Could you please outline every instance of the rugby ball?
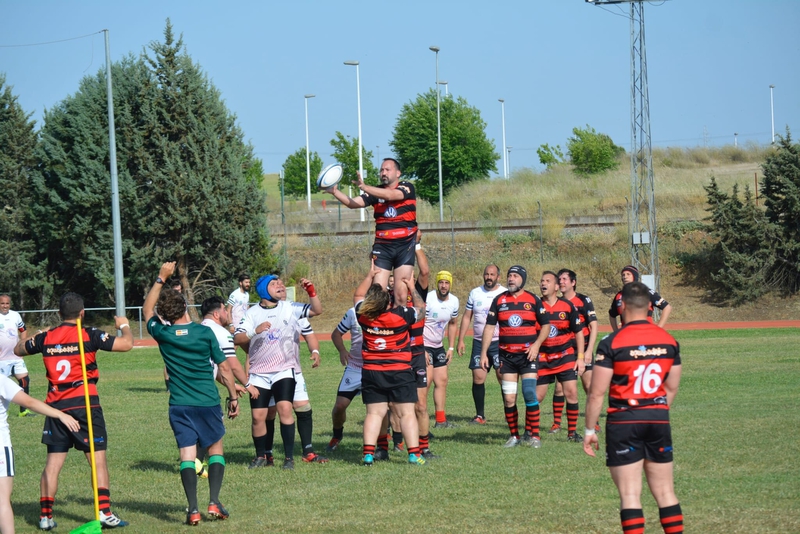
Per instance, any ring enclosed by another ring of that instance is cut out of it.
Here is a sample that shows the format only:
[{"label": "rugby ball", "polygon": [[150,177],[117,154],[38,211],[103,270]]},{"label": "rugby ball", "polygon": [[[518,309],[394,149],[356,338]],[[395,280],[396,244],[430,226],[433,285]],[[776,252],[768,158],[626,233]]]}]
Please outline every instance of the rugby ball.
[{"label": "rugby ball", "polygon": [[322,189],[327,189],[339,183],[343,175],[343,170],[342,165],[338,163],[334,163],[325,167],[320,173],[317,179],[317,186]]}]

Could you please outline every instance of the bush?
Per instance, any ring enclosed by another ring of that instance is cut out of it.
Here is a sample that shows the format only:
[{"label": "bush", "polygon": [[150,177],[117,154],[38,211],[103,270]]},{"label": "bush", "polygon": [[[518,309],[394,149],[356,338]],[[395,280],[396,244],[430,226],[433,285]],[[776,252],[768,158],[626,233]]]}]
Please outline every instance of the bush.
[{"label": "bush", "polygon": [[585,129],[573,128],[573,136],[568,139],[567,143],[568,155],[576,173],[583,175],[597,174],[609,170],[619,168],[619,157],[626,152],[622,148],[615,145],[609,136],[605,134],[597,133],[594,129],[587,125]]}]

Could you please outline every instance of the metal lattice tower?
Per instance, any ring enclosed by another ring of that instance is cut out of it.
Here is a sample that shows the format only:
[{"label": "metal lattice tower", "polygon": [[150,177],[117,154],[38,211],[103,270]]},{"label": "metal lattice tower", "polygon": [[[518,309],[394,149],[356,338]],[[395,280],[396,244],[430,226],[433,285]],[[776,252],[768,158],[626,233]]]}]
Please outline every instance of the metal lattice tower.
[{"label": "metal lattice tower", "polygon": [[631,238],[631,264],[637,267],[643,276],[652,276],[652,282],[647,284],[658,292],[660,281],[658,262],[657,233],[651,136],[645,35],[644,2],[640,0],[585,0],[589,3],[598,4],[609,4],[630,3],[631,77],[631,146],[630,150],[631,164],[631,199],[629,218],[629,234]]}]

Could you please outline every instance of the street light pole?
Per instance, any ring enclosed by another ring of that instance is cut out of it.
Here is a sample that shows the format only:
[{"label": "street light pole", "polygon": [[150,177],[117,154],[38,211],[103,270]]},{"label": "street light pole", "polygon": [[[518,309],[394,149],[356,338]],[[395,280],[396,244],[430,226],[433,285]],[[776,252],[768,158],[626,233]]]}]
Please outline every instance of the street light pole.
[{"label": "street light pole", "polygon": [[428,48],[435,53],[436,59],[436,79],[437,101],[437,126],[438,166],[439,203],[440,222],[443,222],[443,196],[442,173],[442,153],[441,132],[440,95],[440,89],[438,69],[438,55],[440,48],[436,46],[432,46]]},{"label": "street light pole", "polygon": [[438,83],[439,85],[443,85],[445,88],[445,96],[447,97],[449,94],[448,86],[448,82],[446,81],[439,81]]},{"label": "street light pole", "polygon": [[306,146],[307,182],[307,206],[309,211],[311,211],[311,190],[310,167],[309,138],[308,115],[308,100],[316,96],[313,94],[304,94],[305,110],[305,124]]},{"label": "street light pole", "polygon": [[506,147],[507,153],[507,171],[510,178],[511,159],[510,161],[512,146],[508,146]]},{"label": "street light pole", "polygon": [[771,116],[771,120],[772,128],[771,130],[772,134],[771,139],[771,143],[774,144],[775,142],[775,138],[774,115],[773,92],[775,85],[769,85],[770,91],[770,98]]},{"label": "street light pole", "polygon": [[[364,175],[363,166],[362,134],[361,106],[360,95],[360,71],[359,69],[360,65],[358,61],[345,61],[344,64],[350,66],[356,66],[357,90],[358,124],[358,145],[359,167],[359,173],[363,179],[367,179]],[[365,213],[364,208],[360,208],[360,221],[365,221]]]},{"label": "street light pole", "polygon": [[505,119],[504,106],[504,99],[497,99],[501,104],[502,126],[502,135],[503,157],[503,166],[504,178],[507,179],[508,177],[508,169],[506,151],[505,149],[506,145]]}]

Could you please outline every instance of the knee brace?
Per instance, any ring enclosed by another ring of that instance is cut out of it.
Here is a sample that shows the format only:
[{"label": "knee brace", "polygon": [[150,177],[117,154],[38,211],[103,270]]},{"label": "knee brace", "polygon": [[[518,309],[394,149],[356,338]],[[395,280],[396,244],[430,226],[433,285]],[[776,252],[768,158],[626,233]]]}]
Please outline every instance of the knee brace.
[{"label": "knee brace", "polygon": [[526,406],[530,407],[538,405],[538,399],[536,391],[537,379],[533,378],[522,378],[522,388],[523,396]]},{"label": "knee brace", "polygon": [[516,394],[517,392],[518,385],[516,381],[507,381],[503,380],[501,383],[501,389],[503,394]]},{"label": "knee brace", "polygon": [[313,409],[312,408],[310,402],[301,406],[295,407],[294,408],[295,413],[300,414],[298,413],[309,412]]}]

